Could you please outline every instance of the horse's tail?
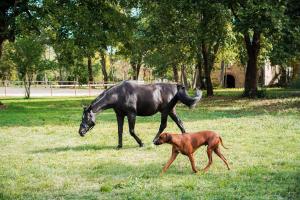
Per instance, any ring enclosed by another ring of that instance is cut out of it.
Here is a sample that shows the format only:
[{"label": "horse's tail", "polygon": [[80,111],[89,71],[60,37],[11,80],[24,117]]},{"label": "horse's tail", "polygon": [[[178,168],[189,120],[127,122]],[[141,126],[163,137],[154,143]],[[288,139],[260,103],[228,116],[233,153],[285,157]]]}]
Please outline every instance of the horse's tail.
[{"label": "horse's tail", "polygon": [[202,96],[202,91],[198,89],[196,89],[196,95],[194,97],[190,97],[187,93],[184,86],[180,85],[177,85],[177,90],[178,90],[177,94],[178,100],[179,100],[184,104],[190,107],[191,108],[195,106],[200,100]]}]

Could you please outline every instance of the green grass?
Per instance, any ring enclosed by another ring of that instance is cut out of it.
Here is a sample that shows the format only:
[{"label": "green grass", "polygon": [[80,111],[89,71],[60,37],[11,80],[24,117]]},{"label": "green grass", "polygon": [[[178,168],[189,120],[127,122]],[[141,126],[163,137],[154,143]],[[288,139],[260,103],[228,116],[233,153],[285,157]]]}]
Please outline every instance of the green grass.
[{"label": "green grass", "polygon": [[[128,132],[128,127],[126,123],[122,150],[116,150],[117,142],[117,126],[115,116],[111,109],[97,116],[97,125],[86,137],[82,138],[77,133],[81,117],[81,104],[88,104],[93,98],[43,98],[27,100],[7,98],[1,100],[8,108],[0,111],[0,199],[184,199],[299,199],[300,191],[300,107],[299,91],[286,91],[278,89],[268,90],[268,98],[251,100],[239,98],[240,90],[216,90],[216,97],[203,99],[194,110],[190,110],[181,104],[176,108],[188,132],[208,129],[217,131],[222,135],[224,144],[230,149],[220,149],[228,160],[232,170],[228,171],[223,163],[217,156],[213,156],[214,162],[208,173],[193,174],[187,157],[180,155],[162,177],[158,175],[169,158],[171,151],[171,145],[153,146],[151,142],[159,127],[160,115],[143,118],[138,116],[136,126],[136,131],[146,145],[140,149]],[[201,170],[207,163],[206,148],[202,147],[196,153],[196,166]],[[166,131],[179,132],[175,124],[170,119]]]}]

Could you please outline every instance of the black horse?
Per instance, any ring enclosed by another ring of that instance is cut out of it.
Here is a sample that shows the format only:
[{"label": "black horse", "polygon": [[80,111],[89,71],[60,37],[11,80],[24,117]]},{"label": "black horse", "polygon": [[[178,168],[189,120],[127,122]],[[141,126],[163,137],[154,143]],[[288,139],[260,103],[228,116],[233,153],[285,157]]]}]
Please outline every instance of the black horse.
[{"label": "black horse", "polygon": [[131,81],[125,81],[106,90],[97,97],[89,106],[84,108],[82,119],[79,130],[79,134],[83,136],[95,126],[96,113],[98,113],[106,109],[113,108],[116,114],[118,125],[118,148],[122,148],[122,136],[124,119],[127,115],[130,135],[134,137],[134,138],[141,148],[143,144],[139,137],[135,133],[135,126],[136,116],[151,116],[158,112],[161,112],[161,122],[159,130],[153,141],[154,142],[167,126],[167,119],[169,115],[180,129],[182,133],[186,133],[181,120],[177,116],[175,110],[175,104],[179,101],[192,108],[201,99],[202,93],[198,89],[195,97],[189,97],[186,92],[185,88],[181,85],[162,83],[141,85]]}]

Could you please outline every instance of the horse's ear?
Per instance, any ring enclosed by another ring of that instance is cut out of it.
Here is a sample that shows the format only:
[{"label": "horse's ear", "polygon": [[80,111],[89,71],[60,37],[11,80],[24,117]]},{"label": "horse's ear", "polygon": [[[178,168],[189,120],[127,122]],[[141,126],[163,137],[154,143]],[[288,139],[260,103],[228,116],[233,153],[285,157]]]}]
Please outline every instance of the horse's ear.
[{"label": "horse's ear", "polygon": [[183,89],[185,89],[185,86],[181,84],[177,84],[177,88],[178,90]]},{"label": "horse's ear", "polygon": [[90,111],[91,109],[91,105],[90,105],[86,107],[86,111]]}]

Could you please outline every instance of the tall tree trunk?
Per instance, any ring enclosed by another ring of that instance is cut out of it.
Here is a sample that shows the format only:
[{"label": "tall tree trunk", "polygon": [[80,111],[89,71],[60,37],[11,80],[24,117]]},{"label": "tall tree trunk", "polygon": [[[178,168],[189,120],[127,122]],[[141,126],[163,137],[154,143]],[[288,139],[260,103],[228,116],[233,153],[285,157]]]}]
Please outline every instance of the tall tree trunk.
[{"label": "tall tree trunk", "polygon": [[202,82],[203,78],[202,71],[202,61],[200,58],[198,59],[197,60],[196,70],[198,71],[197,73],[196,88],[203,88]]},{"label": "tall tree trunk", "polygon": [[198,71],[196,66],[195,65],[195,69],[192,75],[193,77],[192,81],[191,88],[195,89],[196,87],[196,82],[198,74]]},{"label": "tall tree trunk", "polygon": [[132,68],[132,78],[133,80],[137,80],[137,63],[135,61],[131,61],[130,63]]},{"label": "tall tree trunk", "polygon": [[280,66],[280,78],[278,82],[279,86],[286,87],[287,85],[287,72],[285,68],[286,67]]},{"label": "tall tree trunk", "polygon": [[181,65],[181,74],[183,82],[186,88],[189,89],[189,86],[186,73],[186,69],[185,65]]},{"label": "tall tree trunk", "polygon": [[223,59],[221,62],[221,68],[220,79],[220,83],[221,87],[223,87],[224,89],[225,85],[224,79],[225,80],[224,78],[226,74],[225,73],[225,62]]},{"label": "tall tree trunk", "polygon": [[25,89],[25,98],[28,99],[30,98],[30,93],[31,95],[30,91],[33,77],[33,74],[29,73],[25,73],[27,74],[25,75],[23,80]]},{"label": "tall tree trunk", "polygon": [[257,96],[257,62],[260,49],[260,32],[256,31],[254,31],[252,39],[250,39],[250,37],[248,33],[244,33],[244,38],[246,46],[248,58],[246,72],[245,79],[244,92],[243,96],[253,98]]},{"label": "tall tree trunk", "polygon": [[[101,52],[101,67],[103,76],[103,80],[105,84],[108,83],[108,76],[106,68],[107,68],[107,64],[105,56],[105,52]],[[105,86],[105,90],[107,87],[108,86]]]},{"label": "tall tree trunk", "polygon": [[130,63],[133,71],[132,75],[132,79],[134,80],[138,80],[141,66],[142,64],[142,60],[140,59],[138,60],[132,60]]},{"label": "tall tree trunk", "polygon": [[92,64],[92,60],[91,56],[88,56],[88,61],[87,65],[88,69],[88,78],[89,82],[93,82],[94,81],[93,74]]},{"label": "tall tree trunk", "polygon": [[[3,51],[3,42],[4,40],[2,38],[0,38],[0,59],[2,58],[2,51]],[[3,105],[0,100],[0,105]],[[1,37],[1,36],[0,36]]]},{"label": "tall tree trunk", "polygon": [[179,82],[178,67],[178,66],[174,64],[172,65],[173,73],[174,82],[178,83]]},{"label": "tall tree trunk", "polygon": [[292,81],[294,81],[298,79],[296,78],[300,78],[300,60],[293,62],[292,63],[292,79],[291,77]]},{"label": "tall tree trunk", "polygon": [[141,62],[138,62],[136,68],[136,80],[138,80],[139,79],[139,75],[141,66]]},{"label": "tall tree trunk", "polygon": [[215,60],[211,58],[210,60],[209,55],[209,50],[206,44],[202,43],[202,51],[204,67],[204,73],[206,86],[207,94],[208,97],[214,95],[213,90],[212,82],[211,79],[211,75],[212,65],[214,61]]},{"label": "tall tree trunk", "polygon": [[[0,59],[2,58],[2,52],[3,52],[3,42],[5,41],[2,38],[0,38]],[[1,36],[0,36],[1,37]]]}]

